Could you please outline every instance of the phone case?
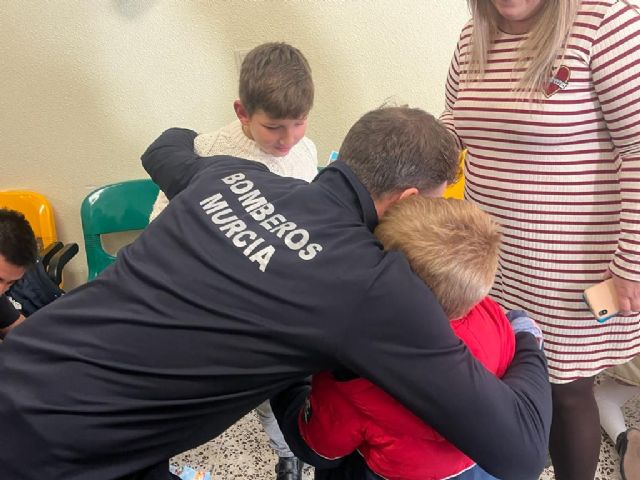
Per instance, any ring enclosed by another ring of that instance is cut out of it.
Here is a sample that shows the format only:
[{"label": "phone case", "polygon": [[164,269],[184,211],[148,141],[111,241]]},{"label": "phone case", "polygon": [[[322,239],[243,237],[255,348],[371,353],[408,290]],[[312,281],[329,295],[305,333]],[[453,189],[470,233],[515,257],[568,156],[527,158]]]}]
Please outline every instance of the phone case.
[{"label": "phone case", "polygon": [[584,291],[584,298],[597,321],[601,323],[616,315],[619,311],[617,296],[613,282],[613,279],[609,279],[588,288]]}]

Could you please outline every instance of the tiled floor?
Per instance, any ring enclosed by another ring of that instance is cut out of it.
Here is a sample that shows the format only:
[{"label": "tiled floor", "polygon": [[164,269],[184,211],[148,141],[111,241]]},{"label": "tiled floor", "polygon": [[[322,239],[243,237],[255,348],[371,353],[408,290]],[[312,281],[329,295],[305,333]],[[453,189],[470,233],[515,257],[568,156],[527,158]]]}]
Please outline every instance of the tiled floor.
[{"label": "tiled floor", "polygon": [[[195,468],[207,469],[212,471],[214,480],[269,480],[275,478],[274,469],[276,458],[267,445],[267,439],[253,411],[218,438],[198,448],[185,453],[173,459],[173,464],[188,465]],[[596,476],[596,480],[619,480],[617,465],[618,457],[611,442],[607,438],[603,438],[599,467]],[[627,403],[625,413],[629,426],[640,426],[640,397]],[[539,480],[554,480],[553,470],[549,468],[543,474]],[[311,480],[313,476],[311,467],[306,467],[305,472],[305,480]]]}]

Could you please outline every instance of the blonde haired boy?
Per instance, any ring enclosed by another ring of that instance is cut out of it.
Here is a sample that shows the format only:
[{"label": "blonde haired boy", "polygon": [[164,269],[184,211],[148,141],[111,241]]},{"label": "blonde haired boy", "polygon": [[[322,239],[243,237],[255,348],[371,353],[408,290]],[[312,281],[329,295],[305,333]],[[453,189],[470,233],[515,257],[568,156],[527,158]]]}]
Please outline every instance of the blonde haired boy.
[{"label": "blonde haired boy", "polygon": [[488,294],[493,284],[497,268],[501,236],[498,225],[485,213],[472,203],[462,200],[413,196],[398,204],[387,212],[376,229],[375,234],[387,250],[399,250],[406,256],[413,271],[429,286],[448,317],[453,320],[463,317]]},{"label": "blonde haired boy", "polygon": [[[271,171],[279,175],[311,181],[317,173],[317,151],[313,142],[305,136],[308,115],[313,105],[314,89],[310,67],[304,55],[296,48],[285,43],[266,43],[256,47],[248,53],[242,63],[239,82],[239,98],[232,103],[237,119],[228,125],[213,133],[198,135],[194,141],[194,151],[200,156],[227,155],[255,161],[263,164]],[[302,463],[294,455],[286,444],[267,400],[255,410],[274,451],[280,457],[276,468],[277,480],[298,480],[301,476]],[[169,203],[164,193],[159,192],[149,220],[155,219]]]},{"label": "blonde haired boy", "polygon": [[[515,335],[509,320],[499,305],[487,296],[493,283],[497,267],[501,237],[497,224],[474,204],[465,201],[414,195],[399,201],[388,209],[374,232],[386,250],[399,250],[405,255],[413,271],[429,286],[450,320],[453,330],[482,364],[498,377],[502,376],[513,359],[515,348]],[[313,377],[311,393],[299,420],[300,433],[309,447],[323,458],[335,459],[352,454],[338,468],[331,470],[316,470],[316,479],[376,480],[382,478],[390,480],[413,480],[454,478],[459,480],[494,479],[470,459],[380,388],[363,378],[354,378],[342,372],[323,372]],[[527,317],[523,312],[514,312],[514,317]]]}]

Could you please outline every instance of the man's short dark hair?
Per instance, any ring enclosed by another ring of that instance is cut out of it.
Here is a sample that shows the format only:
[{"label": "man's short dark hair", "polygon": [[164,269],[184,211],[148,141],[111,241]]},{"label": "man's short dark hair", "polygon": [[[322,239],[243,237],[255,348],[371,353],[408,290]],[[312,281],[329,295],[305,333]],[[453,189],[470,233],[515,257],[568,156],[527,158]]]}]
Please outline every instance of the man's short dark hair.
[{"label": "man's short dark hair", "polygon": [[38,253],[38,249],[34,232],[26,219],[22,213],[4,208],[0,208],[0,253],[6,261],[13,265],[20,267],[28,267],[36,262]]},{"label": "man's short dark hair", "polygon": [[368,112],[355,123],[346,135],[339,152],[339,158],[349,166],[368,190],[374,199],[386,194],[414,187],[424,193],[436,188],[445,182],[454,183],[459,175],[458,149],[453,136],[438,120],[423,110],[404,106],[381,108]]}]

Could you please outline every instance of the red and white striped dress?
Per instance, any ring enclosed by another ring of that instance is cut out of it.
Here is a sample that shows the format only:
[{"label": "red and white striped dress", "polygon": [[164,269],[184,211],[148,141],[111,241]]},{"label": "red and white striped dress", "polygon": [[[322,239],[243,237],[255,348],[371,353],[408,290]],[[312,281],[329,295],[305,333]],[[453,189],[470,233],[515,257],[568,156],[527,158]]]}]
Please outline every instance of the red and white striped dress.
[{"label": "red and white striped dress", "polygon": [[607,267],[623,278],[640,282],[640,14],[621,0],[583,0],[572,31],[566,56],[558,64],[556,87],[539,104],[533,104],[513,93],[523,70],[515,70],[516,50],[526,36],[500,33],[491,49],[484,79],[479,83],[464,82],[470,53],[471,22],[464,27],[452,62],[446,87],[446,109],[442,119],[468,150],[465,172],[465,196],[492,215],[503,227],[503,247],[493,295],[505,309],[526,309],[543,329],[551,382],[562,383],[593,375],[610,366],[627,361],[640,353],[639,316],[615,317],[602,324],[597,323],[582,300],[583,289],[601,280]]}]

